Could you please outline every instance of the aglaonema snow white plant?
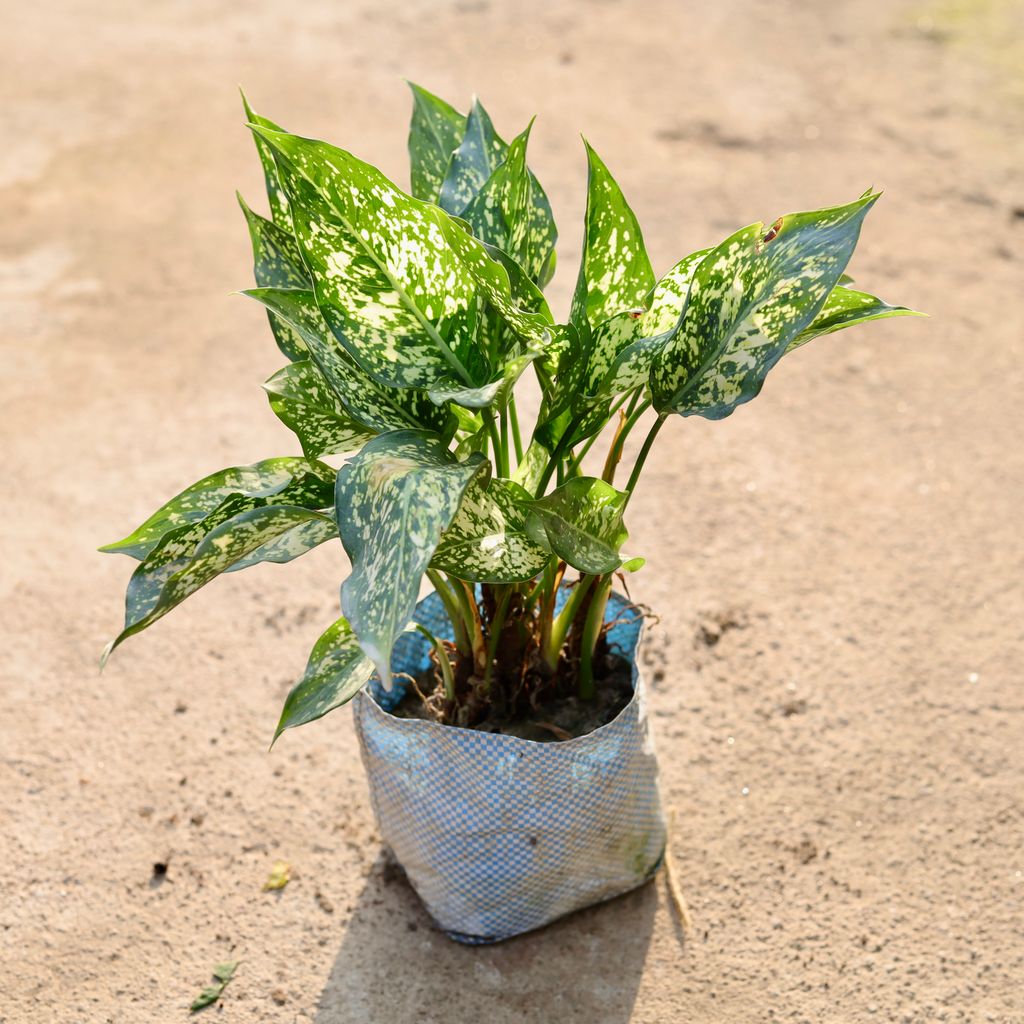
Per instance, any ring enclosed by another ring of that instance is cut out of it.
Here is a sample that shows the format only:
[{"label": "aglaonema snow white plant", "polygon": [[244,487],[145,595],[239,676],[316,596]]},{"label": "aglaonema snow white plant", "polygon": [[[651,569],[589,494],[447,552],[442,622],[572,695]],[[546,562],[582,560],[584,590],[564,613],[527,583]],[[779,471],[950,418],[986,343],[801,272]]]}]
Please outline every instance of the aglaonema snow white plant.
[{"label": "aglaonema snow white plant", "polygon": [[[608,169],[590,145],[583,250],[567,322],[556,321],[541,291],[554,273],[556,230],[547,196],[526,162],[530,126],[506,143],[478,101],[465,115],[416,85],[409,140],[411,193],[345,150],[289,133],[244,105],[266,179],[271,217],[266,219],[240,200],[254,250],[256,287],[244,293],[266,306],[273,335],[288,363],[264,384],[274,413],[296,434],[302,453],[212,473],[169,501],[126,538],[103,548],[139,559],[127,591],[125,627],[104,653],[153,623],[219,574],[266,562],[285,562],[339,538],[352,566],[341,587],[341,615],[320,637],[286,702],[275,734],[320,717],[350,700],[375,673],[390,686],[392,649],[402,632],[417,628],[432,645],[432,679],[417,687],[434,720],[470,728],[489,716],[528,717],[557,698],[593,699],[607,668],[605,608],[616,575],[637,569],[644,560],[624,554],[624,516],[653,443],[670,416],[722,419],[759,393],[768,371],[785,355],[813,339],[871,320],[913,313],[849,286],[845,270],[877,192],[869,191],[849,203],[745,226],[718,244],[684,256],[659,278],[651,267],[637,220]],[[450,641],[413,619],[425,575],[452,620]],[[535,376],[540,408],[530,425],[517,413],[517,385]],[[646,432],[630,472],[621,469],[624,443],[636,431]],[[339,470],[322,460],[347,454]]]}]

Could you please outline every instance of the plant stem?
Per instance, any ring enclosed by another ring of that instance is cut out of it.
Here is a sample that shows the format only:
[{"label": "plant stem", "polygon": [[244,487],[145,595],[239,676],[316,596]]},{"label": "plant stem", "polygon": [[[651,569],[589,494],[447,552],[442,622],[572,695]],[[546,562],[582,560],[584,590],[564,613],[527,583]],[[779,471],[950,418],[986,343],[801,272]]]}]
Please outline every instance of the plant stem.
[{"label": "plant stem", "polygon": [[549,561],[544,570],[537,588],[540,600],[540,606],[538,614],[540,625],[540,632],[539,643],[541,652],[545,651],[549,643],[554,620],[554,610],[556,597],[560,583],[564,574],[566,563],[554,558]]},{"label": "plant stem", "polygon": [[561,463],[566,451],[570,447],[569,440],[585,416],[585,412],[574,415],[557,443],[539,482],[535,494],[538,498],[542,496],[556,469],[561,467]]},{"label": "plant stem", "polygon": [[600,578],[590,604],[581,637],[580,662],[578,673],[578,692],[581,699],[593,699],[595,695],[593,672],[593,657],[603,624],[605,611],[612,581],[611,574]]},{"label": "plant stem", "polygon": [[510,395],[508,407],[512,430],[512,437],[516,456],[517,464],[521,462],[523,457],[523,447],[514,394]]},{"label": "plant stem", "polygon": [[508,608],[513,590],[513,586],[506,586],[496,605],[494,615],[489,624],[489,634],[487,646],[487,663],[484,675],[484,688],[489,693],[493,673],[493,669],[497,647],[505,621]]},{"label": "plant stem", "polygon": [[482,623],[476,600],[474,588],[463,580],[456,580],[458,592],[466,619],[472,631],[471,640],[475,673],[480,676],[484,673],[486,665],[486,648]]},{"label": "plant stem", "polygon": [[464,616],[458,598],[453,590],[440,573],[436,570],[428,568],[426,574],[443,604],[452,624],[456,646],[464,655],[472,656],[472,649]]},{"label": "plant stem", "polygon": [[501,451],[501,468],[500,475],[507,478],[511,475],[510,458],[509,429],[507,407],[501,410],[499,415]]},{"label": "plant stem", "polygon": [[[629,414],[624,425],[616,434],[611,445],[605,465],[606,471],[610,468],[611,476],[614,477],[614,469],[621,458],[622,449],[626,439],[638,421],[650,406],[650,400],[644,400]],[[611,483],[611,478],[605,476],[606,481]]]},{"label": "plant stem", "polygon": [[[588,438],[579,452],[575,453],[567,466],[567,473],[574,474],[583,459],[600,437],[604,429],[603,427]],[[631,396],[627,392],[612,406],[609,412],[609,420]],[[633,396],[631,406],[627,411],[627,416],[632,410],[632,406],[641,392],[637,391]]]},{"label": "plant stem", "polygon": [[552,671],[557,669],[559,658],[566,634],[581,604],[593,583],[598,577],[587,575],[581,575],[561,611],[555,619],[545,645],[542,649],[542,656],[545,663]]},{"label": "plant stem", "polygon": [[454,677],[448,653],[443,644],[431,631],[421,624],[417,623],[415,627],[432,645],[436,653],[437,659],[442,675],[446,697],[450,700],[455,700],[455,688]]},{"label": "plant stem", "polygon": [[661,413],[653,425],[646,438],[636,460],[626,488],[627,495],[622,509],[628,504],[650,450],[657,435],[667,418],[667,413]]},{"label": "plant stem", "polygon": [[503,475],[502,468],[502,462],[503,450],[499,438],[494,416],[492,410],[485,410],[485,422],[493,451],[494,466],[499,476]]}]

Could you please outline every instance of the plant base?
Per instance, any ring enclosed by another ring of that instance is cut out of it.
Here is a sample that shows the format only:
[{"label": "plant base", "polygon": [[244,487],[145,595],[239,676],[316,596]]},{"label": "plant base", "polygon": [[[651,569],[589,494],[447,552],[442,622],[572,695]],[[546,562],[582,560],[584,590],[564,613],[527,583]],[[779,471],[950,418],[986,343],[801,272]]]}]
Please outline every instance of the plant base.
[{"label": "plant base", "polygon": [[[606,613],[609,645],[633,664],[634,697],[615,719],[592,733],[564,742],[546,743],[392,716],[388,710],[404,697],[400,677],[389,694],[373,684],[352,703],[378,827],[438,925],[454,940],[475,945],[496,942],[542,926],[573,911],[620,895],[644,883],[660,865],[666,840],[655,758],[635,656],[641,633],[642,621],[623,596],[612,594]],[[394,671],[415,675],[428,665],[428,646],[418,635],[407,635],[396,651]],[[420,602],[416,618],[443,635],[447,618],[435,594]]]}]

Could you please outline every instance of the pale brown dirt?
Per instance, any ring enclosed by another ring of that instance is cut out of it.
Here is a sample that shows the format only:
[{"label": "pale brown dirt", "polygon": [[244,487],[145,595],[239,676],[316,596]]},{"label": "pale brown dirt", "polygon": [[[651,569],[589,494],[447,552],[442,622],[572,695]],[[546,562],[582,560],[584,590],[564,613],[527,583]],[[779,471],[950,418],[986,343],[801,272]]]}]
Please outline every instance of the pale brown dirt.
[{"label": "pale brown dirt", "polygon": [[[243,961],[214,1019],[232,1022],[475,1022],[1024,1021],[1022,468],[1022,6],[1009,3],[613,3],[161,3],[7,4],[0,81],[0,275],[5,503],[0,790],[0,1022],[178,1022],[217,960]],[[867,225],[853,270],[867,288],[930,311],[934,319],[883,323],[815,343],[777,368],[759,400],[723,423],[677,421],[664,431],[631,514],[632,550],[650,558],[633,591],[661,614],[645,654],[667,799],[677,814],[672,844],[696,930],[681,942],[662,882],[499,948],[462,949],[436,933],[411,891],[382,861],[348,713],[342,712],[265,749],[282,697],[335,608],[344,559],[336,544],[287,567],[264,567],[216,582],[96,673],[97,653],[116,629],[129,561],[93,553],[203,472],[296,449],[258,389],[281,362],[259,309],[227,293],[250,282],[248,240],[231,189],[260,201],[261,180],[233,86],[242,81],[259,109],[296,130],[341,142],[405,180],[406,75],[453,99],[479,92],[508,132],[539,111],[532,160],[550,190],[564,238],[554,303],[564,309],[574,273],[584,179],[579,129],[605,156],[641,215],[657,268],[753,219],[848,199],[873,183],[888,190]],[[279,895],[260,891],[275,858],[292,863],[295,879]],[[166,880],[151,882],[152,863],[166,860]]]}]

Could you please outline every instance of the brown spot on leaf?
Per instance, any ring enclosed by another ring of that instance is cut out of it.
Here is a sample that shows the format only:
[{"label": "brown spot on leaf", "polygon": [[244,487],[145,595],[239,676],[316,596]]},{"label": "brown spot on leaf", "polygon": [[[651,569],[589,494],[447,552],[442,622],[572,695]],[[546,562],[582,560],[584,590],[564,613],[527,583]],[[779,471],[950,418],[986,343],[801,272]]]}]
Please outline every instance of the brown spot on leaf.
[{"label": "brown spot on leaf", "polygon": [[762,238],[762,243],[767,244],[774,240],[778,235],[783,223],[783,218],[779,216]]}]

